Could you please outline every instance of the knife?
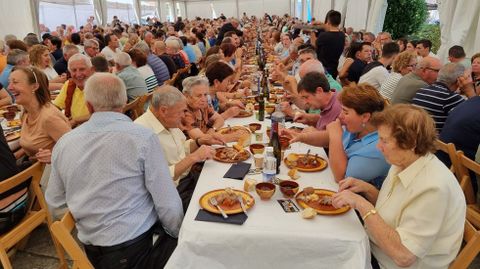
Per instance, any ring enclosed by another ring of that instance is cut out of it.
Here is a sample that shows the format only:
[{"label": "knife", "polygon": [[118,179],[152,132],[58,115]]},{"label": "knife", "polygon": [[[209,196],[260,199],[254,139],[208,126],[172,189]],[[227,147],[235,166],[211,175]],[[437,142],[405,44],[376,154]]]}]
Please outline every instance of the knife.
[{"label": "knife", "polygon": [[244,204],[242,196],[238,195],[237,198],[240,203],[242,209],[245,215],[248,216],[246,208]]}]

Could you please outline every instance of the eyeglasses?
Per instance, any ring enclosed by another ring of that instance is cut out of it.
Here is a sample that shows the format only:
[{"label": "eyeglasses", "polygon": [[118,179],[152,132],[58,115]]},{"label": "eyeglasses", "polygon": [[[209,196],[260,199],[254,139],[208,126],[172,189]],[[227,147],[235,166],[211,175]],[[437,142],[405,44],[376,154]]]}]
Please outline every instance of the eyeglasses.
[{"label": "eyeglasses", "polygon": [[415,68],[417,65],[418,64],[411,64],[407,65],[407,67]]}]

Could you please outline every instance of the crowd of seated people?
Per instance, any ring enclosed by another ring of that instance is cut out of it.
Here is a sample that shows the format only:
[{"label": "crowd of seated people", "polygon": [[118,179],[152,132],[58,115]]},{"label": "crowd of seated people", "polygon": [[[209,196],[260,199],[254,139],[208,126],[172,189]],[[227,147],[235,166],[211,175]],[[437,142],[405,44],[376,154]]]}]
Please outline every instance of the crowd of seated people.
[{"label": "crowd of seated people", "polygon": [[[480,142],[479,96],[480,90],[480,54],[466,55],[461,46],[453,46],[449,51],[448,62],[442,62],[432,51],[432,42],[428,40],[393,39],[389,32],[374,33],[340,28],[342,13],[333,10],[327,13],[324,23],[315,22],[316,31],[298,26],[310,24],[289,16],[244,17],[241,21],[231,18],[184,20],[164,24],[130,25],[116,19],[106,27],[96,26],[91,20],[77,31],[72,27],[62,26],[39,37],[31,32],[21,41],[10,34],[0,41],[0,107],[12,104],[22,105],[20,149],[12,155],[0,129],[0,181],[9,178],[34,161],[48,164],[41,183],[51,209],[67,206],[77,221],[78,235],[89,259],[96,268],[116,268],[128,264],[126,268],[153,268],[164,265],[174,248],[183,217],[190,201],[205,160],[212,158],[214,152],[211,146],[239,140],[236,135],[221,135],[217,131],[246,107],[242,100],[251,95],[255,83],[240,79],[246,65],[247,43],[255,42],[259,28],[265,51],[272,60],[271,79],[282,85],[286,93],[279,107],[290,120],[309,126],[302,131],[282,130],[281,134],[296,142],[325,148],[333,176],[340,189],[333,202],[336,206],[350,205],[363,217],[376,262],[382,267],[421,265],[448,265],[459,251],[465,216],[465,202],[452,173],[448,156],[432,154],[434,140],[438,137],[445,142],[451,142],[473,160]],[[151,99],[134,122],[122,112],[126,104],[147,96]],[[0,210],[12,202],[27,197],[23,189],[9,196],[0,196]],[[162,230],[161,243],[151,247],[151,235]],[[428,175],[434,171],[440,186],[433,194],[428,191],[435,183]],[[442,222],[432,221],[443,214],[449,217]],[[452,204],[448,205],[440,194],[447,194]],[[416,222],[416,216],[427,211],[426,215]],[[472,178],[473,189],[477,191],[476,179]],[[113,255],[104,255],[113,248]],[[99,184],[89,184],[93,178]]]}]

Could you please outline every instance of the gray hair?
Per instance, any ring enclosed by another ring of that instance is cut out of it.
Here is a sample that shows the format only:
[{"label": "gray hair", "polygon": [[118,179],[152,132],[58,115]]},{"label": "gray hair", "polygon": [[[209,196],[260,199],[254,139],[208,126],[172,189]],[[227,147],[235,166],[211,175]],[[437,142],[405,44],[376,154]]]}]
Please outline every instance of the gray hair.
[{"label": "gray hair", "polygon": [[64,46],[62,51],[64,55],[73,55],[80,52],[78,47],[77,46],[72,44],[69,44]]},{"label": "gray hair", "polygon": [[98,41],[97,41],[94,39],[88,39],[84,41],[84,47],[87,48],[92,47],[96,46],[94,47],[99,47],[99,45]]},{"label": "gray hair", "polygon": [[84,62],[88,68],[91,68],[92,66],[91,60],[87,56],[83,54],[77,53],[70,57],[68,61],[68,68],[70,71],[70,65],[73,61],[77,61],[80,60],[84,61]]},{"label": "gray hair", "polygon": [[325,74],[325,70],[322,63],[319,61],[315,59],[310,59],[301,65],[299,70],[299,74],[303,73],[304,75],[309,73],[312,72],[317,72],[323,74]]},{"label": "gray hair", "polygon": [[40,42],[37,36],[35,35],[27,35],[23,40],[28,47],[34,46],[35,45],[40,44]]},{"label": "gray hair", "polygon": [[168,39],[165,41],[165,45],[169,48],[172,48],[176,50],[176,51],[180,50],[180,46],[177,40],[172,39]]},{"label": "gray hair", "polygon": [[122,67],[130,66],[132,63],[132,62],[131,58],[129,54],[125,52],[118,52],[114,57],[114,59],[115,63]]},{"label": "gray hair", "polygon": [[465,66],[459,63],[448,63],[441,68],[438,74],[437,81],[440,82],[444,83],[449,86],[455,83],[459,77],[463,76],[465,71]]},{"label": "gray hair", "polygon": [[11,34],[7,34],[6,36],[5,34],[4,40],[6,43],[11,40],[17,40],[17,37],[15,35]]},{"label": "gray hair", "polygon": [[108,73],[94,73],[86,82],[84,92],[85,100],[92,105],[95,111],[115,111],[124,107],[127,101],[126,87],[124,83],[120,78],[115,75]]},{"label": "gray hair", "polygon": [[155,109],[157,109],[163,106],[169,107],[173,106],[181,101],[185,99],[184,95],[176,88],[172,86],[168,85],[162,85],[164,86],[160,86],[157,90],[155,90],[152,96],[151,106]]},{"label": "gray hair", "polygon": [[205,85],[208,89],[209,84],[208,80],[206,77],[202,76],[191,76],[193,77],[188,77],[184,79],[182,83],[183,89],[183,93],[190,96],[191,94],[192,96],[192,89],[194,86],[201,85]]},{"label": "gray hair", "polygon": [[25,51],[18,49],[11,49],[7,55],[7,63],[11,65],[17,65],[20,61],[25,60],[29,58],[29,54]]},{"label": "gray hair", "polygon": [[133,46],[133,49],[138,49],[147,55],[151,54],[150,53],[150,49],[148,45],[146,43],[142,42],[139,42]]}]

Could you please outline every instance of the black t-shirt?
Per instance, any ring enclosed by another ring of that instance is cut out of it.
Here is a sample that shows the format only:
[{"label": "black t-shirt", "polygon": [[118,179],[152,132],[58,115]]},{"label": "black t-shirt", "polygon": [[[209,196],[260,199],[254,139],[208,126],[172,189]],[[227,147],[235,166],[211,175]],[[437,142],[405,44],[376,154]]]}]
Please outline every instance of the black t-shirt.
[{"label": "black t-shirt", "polygon": [[158,57],[164,62],[167,67],[169,71],[170,77],[173,77],[177,70],[177,68],[174,61],[173,60],[170,56],[166,54],[163,54]]},{"label": "black t-shirt", "polygon": [[367,64],[364,62],[356,58],[348,70],[348,75],[347,77],[350,82],[354,82],[358,83],[359,80],[363,72],[363,71]]},{"label": "black t-shirt", "polygon": [[342,53],[344,48],[345,38],[345,34],[342,32],[323,32],[318,35],[316,42],[317,50],[316,48],[318,58],[322,63],[327,71],[335,78],[338,74],[337,68],[339,59]]},{"label": "black t-shirt", "polygon": [[14,156],[10,149],[6,140],[4,136],[2,127],[0,125],[0,181],[2,181],[11,177],[17,174],[19,171],[18,167],[16,165],[16,161]]}]

